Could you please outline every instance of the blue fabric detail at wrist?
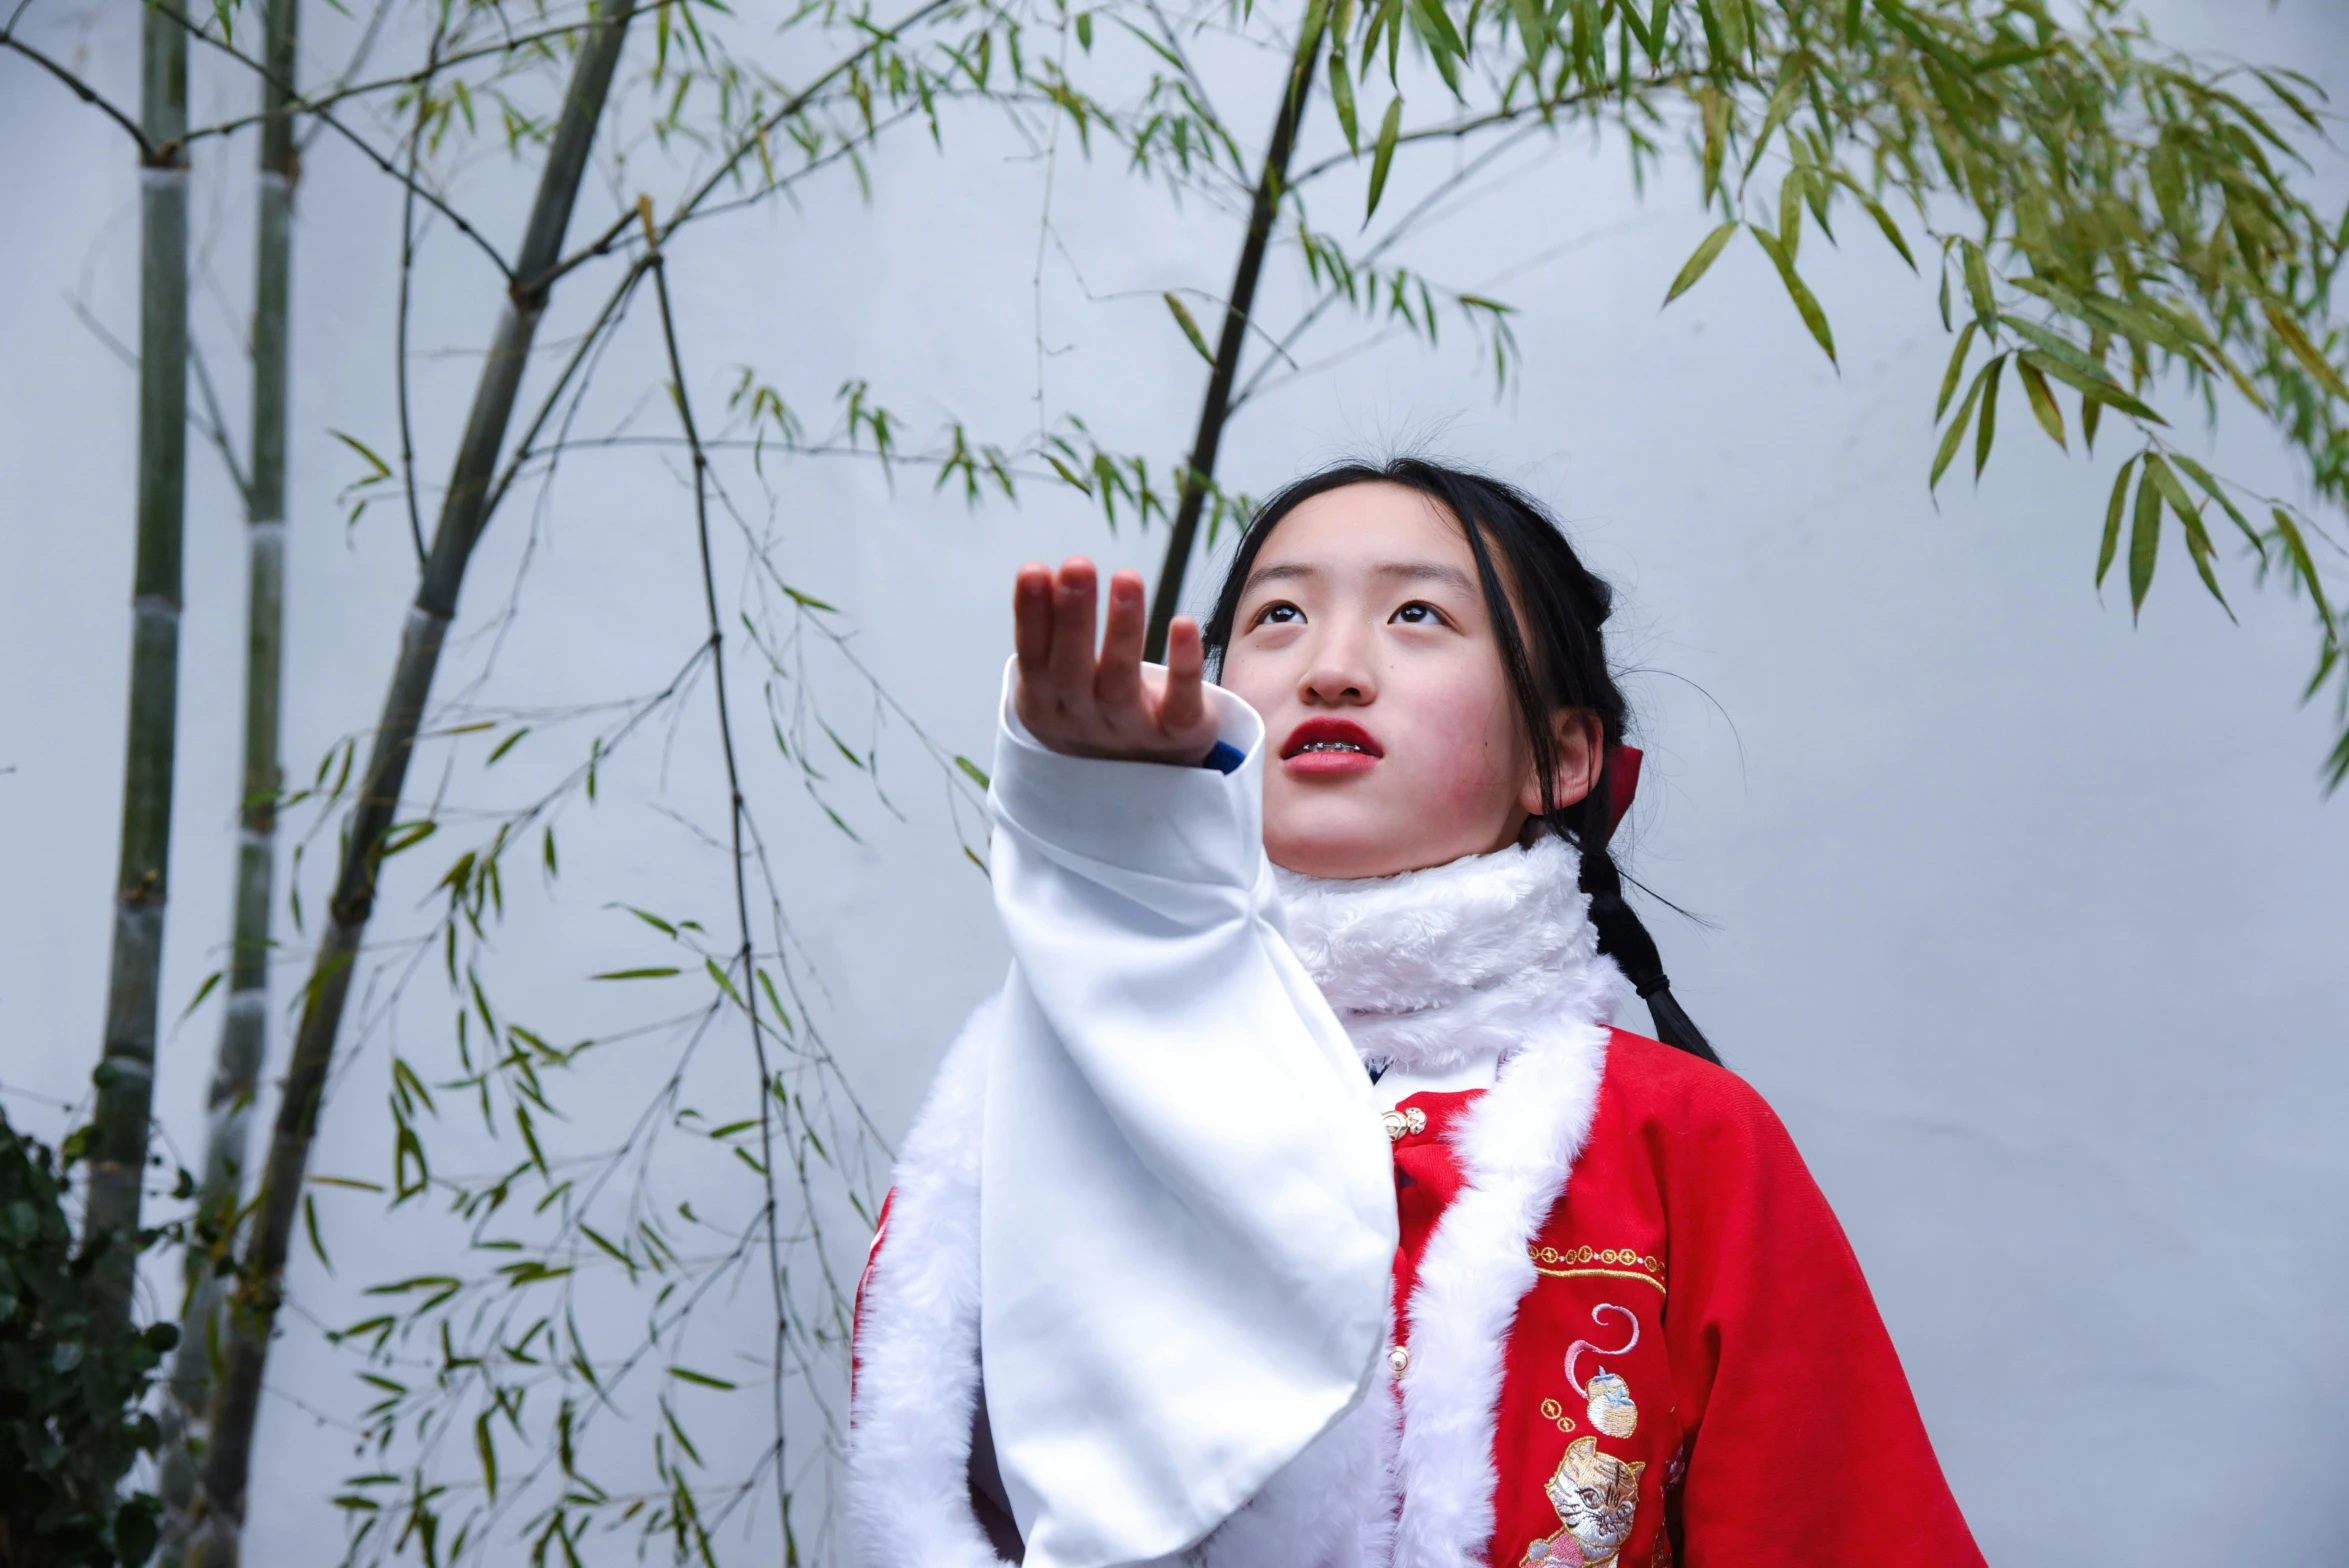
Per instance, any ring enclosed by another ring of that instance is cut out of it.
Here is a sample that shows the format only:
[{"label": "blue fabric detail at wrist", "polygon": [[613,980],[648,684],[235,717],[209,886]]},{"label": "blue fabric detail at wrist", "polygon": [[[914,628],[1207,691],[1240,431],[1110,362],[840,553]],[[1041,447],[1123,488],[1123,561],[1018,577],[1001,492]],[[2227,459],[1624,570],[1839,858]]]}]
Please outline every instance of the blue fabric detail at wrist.
[{"label": "blue fabric detail at wrist", "polygon": [[1226,742],[1219,740],[1200,765],[1227,775],[1236,771],[1245,760],[1245,753]]}]

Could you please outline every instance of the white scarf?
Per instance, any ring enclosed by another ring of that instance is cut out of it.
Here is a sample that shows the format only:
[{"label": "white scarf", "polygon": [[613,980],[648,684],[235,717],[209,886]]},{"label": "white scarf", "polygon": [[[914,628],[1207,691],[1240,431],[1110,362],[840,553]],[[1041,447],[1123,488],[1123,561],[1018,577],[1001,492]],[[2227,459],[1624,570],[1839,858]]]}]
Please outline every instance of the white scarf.
[{"label": "white scarf", "polygon": [[1526,849],[1511,848],[1383,878],[1336,882],[1276,870],[1287,919],[1287,939],[1369,1065],[1429,1075],[1503,1058],[1564,1009],[1590,982],[1613,980],[1612,965],[1600,965],[1576,850],[1563,839],[1547,835]]}]

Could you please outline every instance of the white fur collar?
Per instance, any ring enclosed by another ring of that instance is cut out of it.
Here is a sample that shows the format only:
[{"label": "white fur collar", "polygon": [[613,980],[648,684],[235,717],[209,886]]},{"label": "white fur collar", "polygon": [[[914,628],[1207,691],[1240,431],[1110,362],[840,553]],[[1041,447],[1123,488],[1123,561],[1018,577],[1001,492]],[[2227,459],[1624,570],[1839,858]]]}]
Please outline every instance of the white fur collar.
[{"label": "white fur collar", "polygon": [[1382,878],[1335,882],[1278,870],[1289,942],[1367,1061],[1417,1072],[1441,1071],[1508,1055],[1546,1023],[1566,1018],[1606,1023],[1619,1003],[1624,984],[1613,963],[1599,958],[1574,846],[1551,835],[1524,849],[1513,847]]}]

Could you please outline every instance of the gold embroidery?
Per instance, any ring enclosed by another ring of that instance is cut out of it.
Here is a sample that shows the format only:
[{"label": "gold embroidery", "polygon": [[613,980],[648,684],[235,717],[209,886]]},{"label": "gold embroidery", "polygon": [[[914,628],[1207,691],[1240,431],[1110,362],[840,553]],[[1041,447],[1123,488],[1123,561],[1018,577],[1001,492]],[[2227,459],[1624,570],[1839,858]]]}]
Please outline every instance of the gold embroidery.
[{"label": "gold embroidery", "polygon": [[1640,1280],[1664,1292],[1666,1288],[1663,1262],[1653,1255],[1643,1256],[1631,1248],[1595,1249],[1587,1245],[1566,1249],[1537,1244],[1527,1248],[1538,1274],[1550,1277],[1614,1277]]},{"label": "gold embroidery", "polygon": [[1572,1418],[1565,1415],[1563,1405],[1555,1398],[1542,1400],[1540,1411],[1543,1417],[1554,1423],[1560,1432],[1572,1432],[1575,1428],[1576,1424]]},{"label": "gold embroidery", "polygon": [[1596,1437],[1586,1436],[1571,1442],[1544,1490],[1559,1515],[1561,1529],[1554,1535],[1529,1543],[1520,1568],[1597,1568],[1616,1563],[1622,1547],[1633,1533],[1643,1461],[1626,1461],[1598,1452]]}]

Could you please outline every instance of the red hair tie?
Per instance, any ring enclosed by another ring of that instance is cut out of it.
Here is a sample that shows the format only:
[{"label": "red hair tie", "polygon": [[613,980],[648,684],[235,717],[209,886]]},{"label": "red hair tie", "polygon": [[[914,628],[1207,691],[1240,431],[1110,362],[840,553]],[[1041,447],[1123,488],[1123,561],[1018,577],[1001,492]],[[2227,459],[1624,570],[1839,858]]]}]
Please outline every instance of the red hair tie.
[{"label": "red hair tie", "polygon": [[1614,832],[1632,805],[1637,789],[1643,754],[1638,748],[1619,745],[1608,749],[1606,765],[1610,786],[1610,836]]}]

